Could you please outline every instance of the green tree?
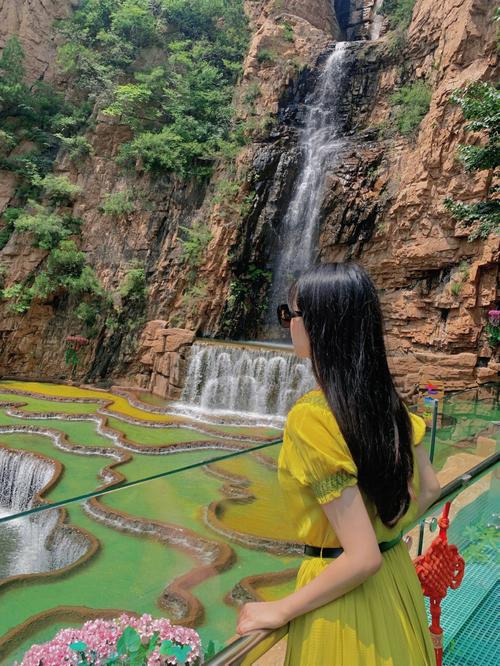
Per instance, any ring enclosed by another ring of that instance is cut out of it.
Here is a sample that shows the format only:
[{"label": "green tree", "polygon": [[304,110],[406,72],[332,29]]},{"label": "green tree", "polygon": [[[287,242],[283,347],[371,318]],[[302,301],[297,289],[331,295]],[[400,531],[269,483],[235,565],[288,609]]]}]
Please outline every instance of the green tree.
[{"label": "green tree", "polygon": [[29,91],[24,81],[25,72],[24,67],[24,52],[17,36],[13,36],[8,39],[0,57],[0,117],[5,117],[14,112],[29,99]]},{"label": "green tree", "polygon": [[[134,133],[133,139],[121,148],[120,162],[154,172],[172,172],[183,178],[204,177],[210,173],[214,161],[220,156],[231,152],[229,146],[234,140],[232,100],[234,84],[241,70],[241,65],[248,41],[247,21],[241,0],[161,0],[152,3],[148,0],[82,0],[79,7],[70,18],[60,23],[60,29],[68,40],[59,53],[60,66],[74,81],[74,88],[80,96],[90,96],[111,115],[117,116],[131,127]],[[142,56],[143,47],[155,47],[155,53],[163,53],[153,58],[153,66],[147,66],[148,59]]]},{"label": "green tree", "polygon": [[484,199],[480,202],[470,203],[457,202],[448,197],[445,201],[445,205],[455,218],[459,220],[466,226],[474,228],[470,235],[469,240],[488,237],[490,233],[498,233],[500,226],[500,201],[498,197],[500,188],[493,182],[500,174],[500,90],[493,85],[485,82],[475,82],[462,89],[456,90],[452,95],[449,101],[460,106],[465,120],[469,122],[464,126],[467,131],[482,132],[486,140],[479,145],[462,145],[459,149],[459,157],[467,171],[472,172],[487,170],[490,174],[488,190]]}]

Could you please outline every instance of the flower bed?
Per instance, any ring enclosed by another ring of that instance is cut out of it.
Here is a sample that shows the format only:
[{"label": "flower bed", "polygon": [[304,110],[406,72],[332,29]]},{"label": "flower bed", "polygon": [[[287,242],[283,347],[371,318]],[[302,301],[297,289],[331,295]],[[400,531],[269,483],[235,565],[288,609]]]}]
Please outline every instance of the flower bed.
[{"label": "flower bed", "polygon": [[203,662],[200,636],[192,629],[173,625],[165,618],[154,618],[146,613],[138,618],[124,614],[113,620],[98,619],[86,622],[81,628],[67,628],[60,630],[52,640],[43,644],[32,646],[25,654],[20,666],[60,666],[64,664],[71,666],[110,666],[115,665],[146,666],[173,665],[200,666]]}]

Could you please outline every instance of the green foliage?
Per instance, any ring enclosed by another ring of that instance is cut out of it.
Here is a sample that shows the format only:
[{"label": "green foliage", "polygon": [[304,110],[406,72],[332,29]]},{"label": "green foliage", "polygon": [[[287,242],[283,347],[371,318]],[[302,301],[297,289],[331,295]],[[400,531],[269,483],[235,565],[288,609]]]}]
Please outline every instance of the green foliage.
[{"label": "green foliage", "polygon": [[78,229],[79,221],[71,217],[63,217],[39,204],[32,202],[30,208],[22,211],[14,222],[15,229],[20,233],[29,233],[33,234],[36,246],[46,250],[50,250],[56,247],[60,241],[75,233]]},{"label": "green foliage", "polygon": [[3,249],[9,240],[14,230],[14,223],[23,211],[19,208],[9,207],[4,211],[2,215],[5,221],[4,226],[0,230],[0,250]]},{"label": "green foliage", "polygon": [[92,146],[84,136],[78,135],[70,137],[66,137],[61,134],[55,134],[60,139],[62,150],[67,153],[72,161],[79,161],[89,156],[92,151]]},{"label": "green foliage", "polygon": [[465,120],[469,121],[465,126],[465,130],[484,132],[488,138],[488,142],[481,146],[462,146],[458,154],[468,172],[485,169],[494,169],[500,167],[500,90],[492,85],[484,82],[475,82],[464,88],[454,91],[450,98],[451,102],[460,106]]},{"label": "green foliage", "polygon": [[[450,98],[451,102],[460,106],[465,120],[469,122],[465,126],[466,131],[482,132],[486,139],[481,145],[462,145],[459,150],[459,157],[468,172],[473,172],[483,170],[491,170],[494,176],[498,177],[500,164],[500,90],[492,84],[478,81],[454,92]],[[455,201],[450,198],[445,199],[445,206],[455,218],[459,220],[467,227],[473,227],[469,240],[480,238],[484,239],[493,233],[498,233],[500,229],[500,201],[498,197],[499,187],[492,184],[484,200],[479,202],[471,203],[464,203]]]},{"label": "green foliage", "polygon": [[[101,107],[108,100],[105,111],[111,115],[118,116],[134,130],[134,138],[121,148],[120,163],[153,172],[172,172],[186,179],[193,177],[203,178],[210,174],[214,160],[224,153],[232,139],[232,100],[234,84],[239,74],[248,39],[247,22],[241,0],[163,0],[153,3],[148,0],[84,0],[70,18],[60,23],[60,29],[68,40],[59,52],[59,62],[64,72],[72,78],[80,96],[96,99]],[[148,59],[141,56],[144,47],[157,49],[163,56],[155,60],[161,64],[147,65]]]},{"label": "green foliage", "polygon": [[145,304],[147,295],[146,280],[144,268],[138,266],[130,269],[126,274],[119,291],[121,297],[127,304],[127,306],[144,306]]},{"label": "green foliage", "polygon": [[25,73],[24,66],[24,53],[18,38],[14,36],[8,39],[0,57],[0,93],[1,115],[4,117],[16,112],[25,102],[26,98],[29,98],[29,90],[23,81]]},{"label": "green foliage", "polygon": [[294,30],[292,25],[285,21],[282,25],[283,32],[283,36],[285,40],[290,42],[294,42]]},{"label": "green foliage", "polygon": [[275,52],[270,49],[265,48],[261,48],[257,53],[257,59],[259,63],[263,63],[267,62],[271,63],[276,60],[276,56]]},{"label": "green foliage", "polygon": [[225,83],[221,73],[214,65],[203,61],[203,50],[197,43],[188,51],[183,43],[179,43],[178,52],[171,55],[165,68],[156,68],[146,75],[136,74],[136,83],[117,87],[114,102],[105,112],[118,115],[134,129],[142,129],[131,142],[125,145],[121,155],[124,163],[141,163],[146,170],[175,172],[184,178],[195,176],[202,178],[210,174],[213,162],[219,153],[222,141],[229,136],[230,129],[232,88]]},{"label": "green foliage", "polygon": [[242,184],[239,181],[227,179],[222,179],[217,182],[215,189],[215,193],[213,197],[213,202],[217,204],[223,203],[234,198],[238,193]]},{"label": "green foliage", "polygon": [[389,21],[390,30],[399,30],[406,31],[410,24],[412,19],[414,4],[415,6],[415,0],[384,0],[380,13],[387,17]]},{"label": "green foliage", "polygon": [[0,158],[5,159],[13,148],[14,148],[17,142],[15,137],[10,133],[4,130],[0,130]]},{"label": "green foliage", "polygon": [[395,107],[394,112],[396,124],[401,134],[408,135],[414,132],[420,124],[422,119],[427,113],[429,109],[431,98],[431,91],[430,86],[425,82],[418,81],[403,86],[391,96],[391,103]]},{"label": "green foliage", "polygon": [[[55,129],[56,118],[61,119],[75,113],[73,108],[49,85],[40,80],[30,86],[24,80],[24,55],[21,45],[15,36],[8,40],[0,58],[0,123],[2,128],[0,132],[0,168],[15,172],[19,177],[19,184],[15,195],[22,201],[38,196],[40,189],[39,183],[51,169],[60,139]],[[22,151],[15,155],[10,154],[12,150],[23,141],[28,141],[34,146],[30,152]]]},{"label": "green foliage", "polygon": [[133,193],[127,190],[107,194],[99,209],[107,215],[115,217],[120,217],[134,212],[135,206]]},{"label": "green foliage", "polygon": [[261,94],[260,87],[259,83],[253,82],[248,85],[245,92],[244,99],[247,104],[252,105],[255,101]]},{"label": "green foliage", "polygon": [[93,337],[92,333],[95,333],[95,327],[101,311],[100,303],[97,301],[90,302],[82,301],[75,310],[75,315],[78,320],[82,322],[86,329],[86,333],[91,335],[88,337]]},{"label": "green foliage", "polygon": [[2,290],[2,298],[10,301],[8,305],[8,310],[15,314],[23,314],[29,309],[32,299],[32,292],[20,283],[16,283]]},{"label": "green foliage", "polygon": [[182,251],[181,258],[193,268],[200,266],[202,262],[203,255],[209,243],[212,238],[212,234],[208,225],[199,222],[194,224],[191,228],[180,225],[179,228],[185,233],[185,238],[181,239]]},{"label": "green foliage", "polygon": [[71,203],[82,192],[82,188],[71,182],[66,176],[57,176],[53,174],[48,174],[36,183],[52,203],[56,205],[66,205]]},{"label": "green foliage", "polygon": [[488,336],[488,341],[491,347],[494,349],[500,344],[500,326],[493,324],[490,322],[486,324],[485,329]]},{"label": "green foliage", "polygon": [[199,303],[205,299],[207,294],[207,286],[205,282],[197,282],[184,291],[182,302],[184,307],[188,309],[191,313],[197,310]]},{"label": "green foliage", "polygon": [[[45,270],[41,271],[34,279],[32,285],[17,283],[2,291],[2,297],[10,301],[9,306],[10,311],[19,314],[26,312],[35,298],[46,299],[61,290],[76,298],[88,295],[97,300],[102,300],[106,295],[92,268],[86,264],[85,254],[78,249],[73,240],[62,240],[59,245],[51,250],[47,261]],[[83,315],[84,310],[77,310],[78,315]]]},{"label": "green foliage", "polygon": [[478,239],[485,239],[492,233],[498,233],[500,228],[500,201],[496,200],[490,200],[469,204],[454,201],[447,197],[444,202],[445,207],[449,210],[453,217],[460,221],[467,227],[474,226],[474,230],[471,233],[468,238],[471,241]]},{"label": "green foliage", "polygon": [[239,335],[242,331],[257,330],[260,318],[264,315],[268,307],[267,296],[273,273],[250,264],[245,272],[234,279],[230,284],[228,297],[223,316],[222,327],[226,335]]},{"label": "green foliage", "polygon": [[461,293],[463,287],[463,283],[461,282],[456,281],[452,281],[450,285],[450,290],[453,296],[456,297]]}]

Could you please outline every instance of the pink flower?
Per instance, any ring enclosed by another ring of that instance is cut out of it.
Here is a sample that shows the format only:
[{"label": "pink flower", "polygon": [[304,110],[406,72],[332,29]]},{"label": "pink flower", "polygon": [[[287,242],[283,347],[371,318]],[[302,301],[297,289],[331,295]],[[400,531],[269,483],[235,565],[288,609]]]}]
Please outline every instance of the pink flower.
[{"label": "pink flower", "polygon": [[[134,627],[141,638],[149,640],[156,631],[160,635],[157,642],[158,648],[163,640],[170,640],[181,645],[189,645],[191,649],[186,664],[202,663],[201,640],[195,630],[173,625],[165,618],[153,618],[150,614],[145,614],[138,618],[124,614],[118,618],[111,620],[97,619],[86,622],[81,628],[67,628],[60,630],[52,640],[40,645],[33,645],[24,655],[21,666],[60,666],[64,664],[68,666],[76,666],[79,661],[78,653],[68,646],[73,643],[82,642],[87,646],[85,652],[88,659],[92,659],[91,652],[95,653],[96,657],[94,661],[88,662],[96,666],[101,666],[102,662],[116,652],[118,640],[126,627]],[[159,649],[155,649],[148,658],[147,666],[160,666],[165,663],[159,653]],[[167,658],[167,664],[177,664],[176,658],[172,656]],[[16,661],[15,666],[19,666]]]},{"label": "pink flower", "polygon": [[500,323],[500,310],[490,310],[488,313],[488,317],[491,324],[495,326],[499,325]]}]

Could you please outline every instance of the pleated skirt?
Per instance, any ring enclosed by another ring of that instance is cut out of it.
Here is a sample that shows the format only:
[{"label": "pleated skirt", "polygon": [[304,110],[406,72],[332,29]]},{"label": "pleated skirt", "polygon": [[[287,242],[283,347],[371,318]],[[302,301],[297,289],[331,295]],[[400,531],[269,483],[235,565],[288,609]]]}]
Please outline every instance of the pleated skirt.
[{"label": "pleated skirt", "polygon": [[[435,666],[435,655],[430,636],[422,591],[412,562],[405,544],[401,543],[382,554],[383,563],[378,572],[352,591],[328,604],[297,618],[290,623],[285,666]],[[297,579],[297,589],[301,588],[321,573],[331,560],[310,557],[301,564]]]}]

